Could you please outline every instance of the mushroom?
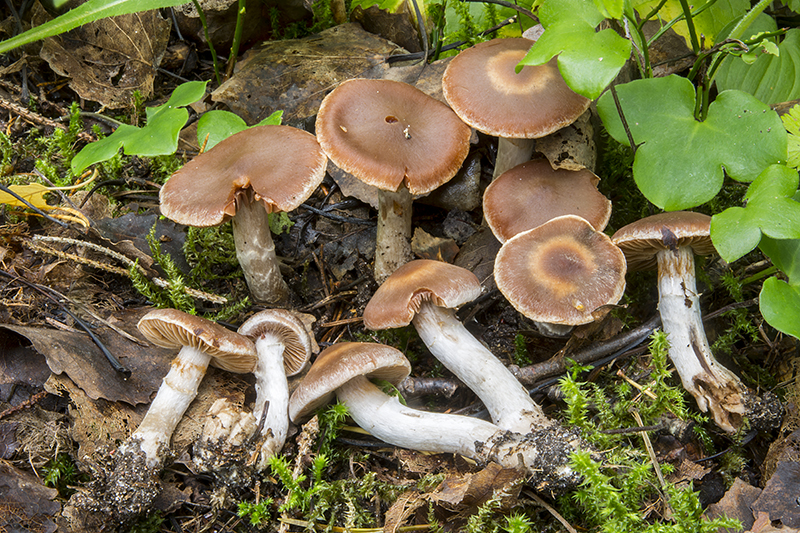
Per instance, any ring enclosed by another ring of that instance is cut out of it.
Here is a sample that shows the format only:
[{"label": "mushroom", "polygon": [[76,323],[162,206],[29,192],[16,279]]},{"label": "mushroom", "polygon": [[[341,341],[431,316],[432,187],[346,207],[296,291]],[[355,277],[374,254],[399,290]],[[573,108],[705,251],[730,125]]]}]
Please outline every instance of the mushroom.
[{"label": "mushroom", "polygon": [[523,38],[506,38],[479,43],[459,53],[448,65],[443,76],[442,87],[445,98],[457,115],[470,126],[486,134],[498,137],[498,149],[493,178],[497,178],[507,170],[530,159],[535,139],[549,134],[572,123],[588,109],[591,101],[571,90],[561,76],[557,66],[557,57],[541,66],[524,66],[517,74],[516,67],[532,46],[534,41]]},{"label": "mushroom", "polygon": [[535,228],[518,234],[504,243],[495,259],[494,274],[497,286],[514,308],[527,317],[535,321],[546,332],[557,334],[576,326],[594,321],[601,307],[617,303],[624,293],[626,266],[625,257],[604,233],[597,231],[583,218],[573,215],[564,215],[553,219]]},{"label": "mushroom", "polygon": [[330,400],[334,394],[347,406],[349,414],[358,425],[380,440],[397,446],[425,452],[442,453],[456,453],[480,462],[494,461],[504,467],[524,470],[530,475],[535,485],[542,485],[549,489],[574,485],[579,476],[568,466],[569,453],[581,442],[574,432],[544,430],[525,436],[507,431],[489,422],[466,416],[428,412],[406,407],[395,397],[382,392],[370,379],[383,379],[396,385],[410,373],[410,364],[401,352],[388,346],[372,343],[338,343],[322,351],[301,383],[291,396],[289,410],[292,421],[297,423]]},{"label": "mushroom", "polygon": [[423,341],[434,356],[479,397],[486,407],[493,422],[501,428],[523,434],[529,433],[534,428],[548,427],[552,424],[526,390],[506,367],[480,342],[468,331],[455,315],[454,308],[473,300],[481,293],[481,286],[476,276],[467,269],[434,260],[414,260],[402,266],[379,287],[363,311],[363,322],[366,328],[376,330],[402,327],[412,323]]},{"label": "mushroom", "polygon": [[311,195],[324,177],[327,159],[313,135],[301,130],[287,126],[270,125],[250,128],[229,137],[186,164],[171,177],[160,190],[161,213],[177,223],[201,227],[215,226],[231,218],[237,257],[252,296],[258,303],[280,303],[288,300],[288,288],[281,274],[268,222],[268,214],[295,209]]},{"label": "mushroom", "polygon": [[316,133],[321,146],[333,163],[368,184],[378,188],[378,221],[374,271],[376,280],[380,282],[412,257],[410,248],[412,195],[425,195],[451,179],[457,172],[469,151],[470,129],[444,104],[406,83],[384,80],[351,79],[344,82],[327,95],[320,106],[316,122]]},{"label": "mushroom", "polygon": [[483,211],[487,224],[502,244],[515,235],[536,227],[556,217],[571,214],[584,218],[598,231],[603,231],[611,216],[611,202],[597,190],[599,178],[587,169],[578,170],[554,169],[546,159],[538,159],[523,163],[503,173],[486,188],[483,198]]},{"label": "mushroom", "polygon": [[149,312],[141,318],[138,327],[144,336],[155,345],[179,351],[141,423],[131,436],[106,458],[93,466],[95,477],[90,486],[74,495],[75,506],[89,511],[112,515],[114,520],[125,521],[151,509],[152,502],[160,492],[159,473],[169,451],[169,443],[175,428],[197,393],[198,387],[210,363],[223,369],[239,373],[246,373],[253,370],[256,358],[255,347],[249,339],[208,320],[172,309],[161,309]]},{"label": "mushroom", "polygon": [[252,316],[239,327],[239,333],[254,340],[257,357],[254,373],[256,378],[256,399],[253,412],[260,427],[263,441],[256,466],[257,470],[262,471],[267,467],[269,458],[283,448],[289,428],[288,406],[289,394],[287,376],[293,376],[300,372],[309,361],[312,350],[312,343],[304,323],[292,312],[281,309],[272,309],[259,312]]},{"label": "mushroom", "polygon": [[160,347],[180,350],[141,423],[125,444],[119,447],[120,454],[141,450],[145,453],[147,468],[160,468],[167,454],[172,433],[196,394],[209,364],[236,373],[247,373],[252,371],[256,363],[256,348],[249,339],[212,321],[173,309],[160,309],[149,312],[139,320],[138,328],[149,341]]},{"label": "mushroom", "polygon": [[718,362],[711,351],[704,329],[696,285],[694,254],[707,255],[716,252],[709,237],[710,217],[699,213],[679,211],[657,214],[634,222],[618,230],[611,239],[624,251],[630,271],[658,267],[659,307],[663,330],[669,342],[669,354],[684,387],[696,400],[701,412],[710,411],[717,425],[726,432],[733,432],[740,428],[751,394],[737,376]]}]

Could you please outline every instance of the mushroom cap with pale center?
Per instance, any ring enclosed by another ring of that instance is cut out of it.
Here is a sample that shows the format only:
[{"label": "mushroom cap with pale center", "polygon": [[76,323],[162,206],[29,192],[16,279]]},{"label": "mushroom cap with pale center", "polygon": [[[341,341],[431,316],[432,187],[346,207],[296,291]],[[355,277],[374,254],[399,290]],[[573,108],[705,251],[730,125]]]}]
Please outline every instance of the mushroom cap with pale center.
[{"label": "mushroom cap with pale center", "polygon": [[485,134],[507,138],[540,138],[573,123],[590,106],[590,100],[572,91],[563,79],[558,69],[556,57],[541,66],[524,66],[518,75],[515,70],[534,42],[524,38],[505,38],[479,43],[459,53],[448,65],[443,76],[442,89],[447,102],[463,121]]},{"label": "mushroom cap with pale center", "polygon": [[501,243],[517,234],[534,228],[556,217],[571,214],[585,218],[598,232],[604,229],[611,215],[611,202],[597,190],[599,178],[586,168],[578,171],[562,169],[554,170],[546,159],[538,159],[521,164],[505,172],[491,183],[484,192],[483,203],[484,216],[490,228]]},{"label": "mushroom cap with pale center", "polygon": [[273,335],[279,338],[284,345],[283,355],[285,372],[287,376],[293,376],[300,372],[310,359],[312,350],[311,340],[305,325],[295,314],[290,311],[282,309],[268,309],[259,312],[248,318],[238,329],[238,333],[254,340],[265,334]]},{"label": "mushroom cap with pale center", "polygon": [[595,230],[586,220],[574,215],[565,215],[554,219],[536,228],[517,234],[502,246],[495,260],[494,274],[498,288],[518,311],[532,320],[554,324],[577,325],[589,323],[595,320],[595,311],[604,306],[617,303],[624,293],[626,266],[624,255],[608,236]]},{"label": "mushroom cap with pale center", "polygon": [[630,270],[641,270],[655,268],[657,264],[656,254],[661,251],[686,246],[690,246],[696,255],[709,255],[716,252],[710,237],[710,216],[700,213],[685,211],[675,211],[657,214],[636,221],[621,228],[612,236],[612,240],[624,253]]},{"label": "mushroom cap with pale center", "polygon": [[397,385],[409,375],[411,370],[410,364],[402,352],[392,347],[375,343],[344,342],[335,344],[321,352],[299,386],[292,395],[289,402],[289,416],[294,423],[304,418],[331,400],[336,389],[357,376],[364,376],[371,379],[381,379]]},{"label": "mushroom cap with pale center", "polygon": [[377,290],[365,308],[363,315],[363,323],[368,329],[379,330],[406,326],[410,324],[424,300],[429,300],[439,307],[455,308],[473,300],[481,294],[481,286],[477,277],[470,271],[461,267],[440,261],[419,259],[405,264],[396,270]]},{"label": "mushroom cap with pale center", "polygon": [[199,227],[216,226],[236,215],[238,201],[260,201],[268,213],[293,210],[306,200],[323,180],[328,160],[315,137],[309,133],[289,126],[268,125],[249,128],[229,137],[187,163],[171,177],[160,190],[160,208],[163,215],[178,223]]},{"label": "mushroom cap with pale center", "polygon": [[236,373],[248,373],[253,371],[256,363],[256,353],[254,343],[246,337],[228,329],[212,321],[174,309],[158,309],[150,312],[141,318],[137,326],[141,333],[151,342],[160,347],[178,350],[186,345],[202,351],[212,357],[211,364],[221,369]]},{"label": "mushroom cap with pale center", "polygon": [[350,79],[342,83],[326,96],[321,105],[316,120],[316,134],[323,149],[337,166],[368,184],[384,190],[396,191],[403,183],[413,195],[426,194],[447,182],[456,174],[469,151],[470,129],[446,105],[408,84],[389,80]]}]

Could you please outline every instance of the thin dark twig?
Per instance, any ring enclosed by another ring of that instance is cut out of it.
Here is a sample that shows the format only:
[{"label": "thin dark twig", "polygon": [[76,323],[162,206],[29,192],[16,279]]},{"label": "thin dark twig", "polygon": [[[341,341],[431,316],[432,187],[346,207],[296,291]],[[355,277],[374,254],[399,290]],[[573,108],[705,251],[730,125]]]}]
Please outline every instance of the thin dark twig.
[{"label": "thin dark twig", "polygon": [[600,430],[600,433],[607,434],[624,434],[644,432],[655,431],[663,429],[664,426],[661,423],[656,425],[646,426],[626,428],[621,428],[604,430]]},{"label": "thin dark twig", "polygon": [[633,137],[621,106],[616,89],[614,84],[610,84],[610,90],[619,116],[630,145],[635,156],[638,147],[634,141]]},{"label": "thin dark twig", "polygon": [[49,215],[44,212],[17,194],[5,185],[0,184],[0,190],[9,194],[21,202],[29,208],[41,216],[68,229],[69,225],[56,218]]},{"label": "thin dark twig", "polygon": [[[606,355],[621,349],[627,350],[645,340],[661,323],[661,316],[657,314],[642,325],[605,342],[597,343],[568,357],[580,365],[590,363]],[[541,363],[524,367],[513,365],[508,367],[521,383],[529,385],[548,377],[562,373],[567,367],[567,357],[555,357]]]},{"label": "thin dark twig", "polygon": [[422,42],[423,48],[423,55],[420,61],[422,68],[416,77],[420,77],[427,63],[425,58],[429,57],[429,46],[427,32],[417,0],[412,0],[413,7],[414,7],[417,24]]},{"label": "thin dark twig", "polygon": [[703,317],[703,321],[709,320],[729,311],[736,309],[748,307],[759,304],[759,298],[756,297],[751,299],[740,302],[735,302],[709,313]]},{"label": "thin dark twig", "polygon": [[60,309],[71,317],[79,327],[84,330],[95,344],[101,351],[115,371],[122,375],[127,380],[131,375],[131,371],[120,363],[118,359],[108,350],[102,342],[91,330],[88,325],[68,309],[62,300],[68,300],[65,296],[51,288],[33,283],[18,275],[13,274],[4,270],[0,269],[0,274],[4,275],[13,280],[20,282],[42,294],[49,299],[58,305]]},{"label": "thin dark twig", "polygon": [[345,217],[333,214],[320,209],[318,209],[305,203],[304,203],[299,206],[313,213],[338,222],[368,225],[375,225],[375,222],[355,217]]},{"label": "thin dark twig", "polygon": [[489,3],[498,5],[512,9],[528,17],[532,20],[538,23],[540,22],[537,16],[533,14],[530,10],[519,6],[511,2],[504,0],[461,0],[467,2],[474,2]]}]

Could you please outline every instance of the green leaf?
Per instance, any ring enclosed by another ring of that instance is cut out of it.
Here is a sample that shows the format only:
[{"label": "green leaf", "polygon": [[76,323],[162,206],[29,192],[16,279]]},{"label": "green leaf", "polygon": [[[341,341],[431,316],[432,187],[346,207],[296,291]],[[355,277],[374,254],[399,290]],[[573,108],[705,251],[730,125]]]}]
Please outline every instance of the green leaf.
[{"label": "green leaf", "polygon": [[[205,145],[205,151],[209,150],[219,142],[232,135],[249,128],[244,120],[237,115],[229,111],[223,110],[213,110],[206,113],[198,120],[197,131],[197,135],[198,143],[201,147]],[[266,118],[259,122],[256,126],[267,125],[281,125],[283,111],[280,110],[273,113]]]},{"label": "green leaf", "polygon": [[82,25],[109,17],[162,8],[177,6],[186,3],[185,0],[90,0],[83,4],[54,19],[7,40],[0,42],[0,53],[4,53],[23,45],[66,32]]},{"label": "green leaf", "polygon": [[786,334],[800,338],[800,285],[791,285],[772,276],[764,282],[759,299],[759,305],[762,316],[771,326]]},{"label": "green leaf", "polygon": [[788,31],[778,47],[778,54],[761,52],[762,46],[758,46],[755,61],[749,64],[742,58],[730,56],[725,59],[717,72],[715,80],[719,90],[738,89],[750,93],[760,100],[768,104],[778,103],[800,98],[800,29],[795,28]]},{"label": "green leaf", "polygon": [[792,107],[788,112],[780,117],[788,133],[788,158],[787,165],[796,169],[800,168],[800,103]]},{"label": "green leaf", "polygon": [[[694,24],[698,39],[704,48],[709,48],[714,45],[718,34],[732,21],[744,15],[750,7],[750,0],[716,0],[709,8],[693,18]],[[657,13],[663,21],[669,21],[684,14],[680,0],[668,0]],[[692,47],[688,29],[685,21],[680,21],[673,26],[674,30],[686,40],[687,46]],[[636,8],[642,16],[650,12],[660,1],[654,0],[643,4],[637,5]],[[697,10],[709,2],[688,2],[693,10]]]},{"label": "green leaf", "polygon": [[775,239],[768,237],[764,237],[760,243],[759,247],[764,254],[769,257],[774,265],[788,276],[790,285],[800,286],[800,239]]},{"label": "green leaf", "polygon": [[177,87],[166,103],[160,106],[146,109],[147,123],[142,129],[127,125],[120,125],[110,136],[87,145],[72,159],[71,166],[73,173],[78,174],[90,165],[110,159],[123,147],[125,154],[150,157],[175,153],[177,149],[178,137],[189,116],[185,106],[201,99],[205,94],[206,82],[187,82]]},{"label": "green leaf", "polygon": [[577,93],[591,99],[596,99],[615,77],[630,56],[631,43],[609,28],[595,33],[595,27],[605,18],[593,3],[583,0],[546,0],[539,10],[540,20],[546,30],[519,64],[518,69],[525,65],[542,65],[558,54],[558,63],[561,74],[570,88]]},{"label": "green leaf", "polygon": [[624,5],[624,0],[594,0],[595,5],[604,18],[617,19],[621,19],[622,17]]},{"label": "green leaf", "polygon": [[[740,91],[725,91],[709,106],[707,118],[701,122],[694,118],[695,90],[691,82],[685,78],[673,75],[667,77],[639,80],[620,85],[617,90],[625,118],[637,148],[633,168],[633,175],[638,187],[648,200],[664,210],[688,209],[709,201],[719,192],[725,174],[738,181],[751,182],[769,165],[784,163],[787,158],[787,135],[776,113],[752,96]],[[598,100],[597,110],[608,132],[619,142],[628,145],[628,140],[611,94],[607,92]]]},{"label": "green leaf", "polygon": [[745,196],[747,203],[745,207],[732,207],[712,217],[711,226],[711,238],[721,257],[728,262],[732,262],[754,249],[762,239],[762,234],[777,239],[800,239],[800,203],[792,199],[798,187],[798,173],[784,165],[772,165],[759,175],[750,186]]}]

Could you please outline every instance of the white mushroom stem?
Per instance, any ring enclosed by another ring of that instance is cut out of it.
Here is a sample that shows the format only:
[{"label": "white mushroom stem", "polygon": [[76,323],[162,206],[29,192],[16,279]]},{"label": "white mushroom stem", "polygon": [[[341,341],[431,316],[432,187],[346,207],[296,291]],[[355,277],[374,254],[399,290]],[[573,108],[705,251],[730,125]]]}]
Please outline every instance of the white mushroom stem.
[{"label": "white mushroom stem", "polygon": [[189,405],[197,395],[198,387],[205,374],[211,358],[206,352],[186,345],[180,351],[174,360],[143,420],[127,442],[120,446],[120,452],[132,451],[136,445],[145,453],[147,468],[161,468],[169,448],[169,443],[173,432]]},{"label": "white mushroom stem", "polygon": [[712,354],[704,329],[696,286],[694,257],[692,249],[688,246],[658,252],[659,308],[663,328],[670,345],[669,354],[684,387],[696,400],[700,410],[704,412],[710,411],[717,425],[725,431],[732,432],[740,427],[745,408],[746,389],[737,376],[721,365]]},{"label": "white mushroom stem", "polygon": [[498,137],[498,146],[493,175],[493,180],[508,170],[515,167],[520,164],[530,161],[535,143],[535,139],[510,138]]},{"label": "white mushroom stem", "polygon": [[[280,451],[283,447],[288,433],[289,421],[288,408],[289,396],[288,383],[285,373],[283,353],[285,346],[278,336],[270,333],[262,333],[255,341],[256,349],[258,356],[254,374],[256,378],[256,398],[254,408],[254,414],[262,430],[263,441],[257,465],[258,471],[263,471],[268,465],[269,458]],[[268,406],[265,415],[264,410],[268,401]]]},{"label": "white mushroom stem", "polygon": [[288,300],[288,288],[281,274],[268,220],[268,215],[264,207],[260,202],[252,201],[243,196],[237,204],[237,210],[232,220],[232,226],[237,258],[245,276],[246,282],[254,300],[261,303],[278,304]]},{"label": "white mushroom stem", "polygon": [[427,300],[422,302],[413,322],[418,333],[433,355],[477,395],[485,405],[494,424],[506,430],[526,434],[534,428],[540,429],[552,425],[541,409],[531,398],[528,392],[519,382],[505,365],[469,332],[457,318],[453,310],[440,307]]},{"label": "white mushroom stem", "polygon": [[[533,440],[528,440],[524,436],[504,430],[488,422],[470,417],[415,410],[402,405],[396,397],[391,397],[382,392],[365,377],[357,376],[336,390],[337,396],[347,407],[350,415],[358,425],[380,440],[401,447],[420,451],[438,453],[456,453],[480,462],[494,461],[506,468],[518,468],[530,473],[540,473],[543,466],[554,469],[558,479],[575,478],[574,472],[565,463],[558,465],[543,465],[545,450]],[[568,443],[562,439],[555,444],[564,449],[568,448]],[[564,458],[568,455],[562,453],[555,456]]]},{"label": "white mushroom stem", "polygon": [[375,280],[380,284],[402,265],[408,262],[412,257],[410,241],[411,237],[413,197],[405,186],[401,185],[397,192],[378,189],[378,214],[374,271]]}]

